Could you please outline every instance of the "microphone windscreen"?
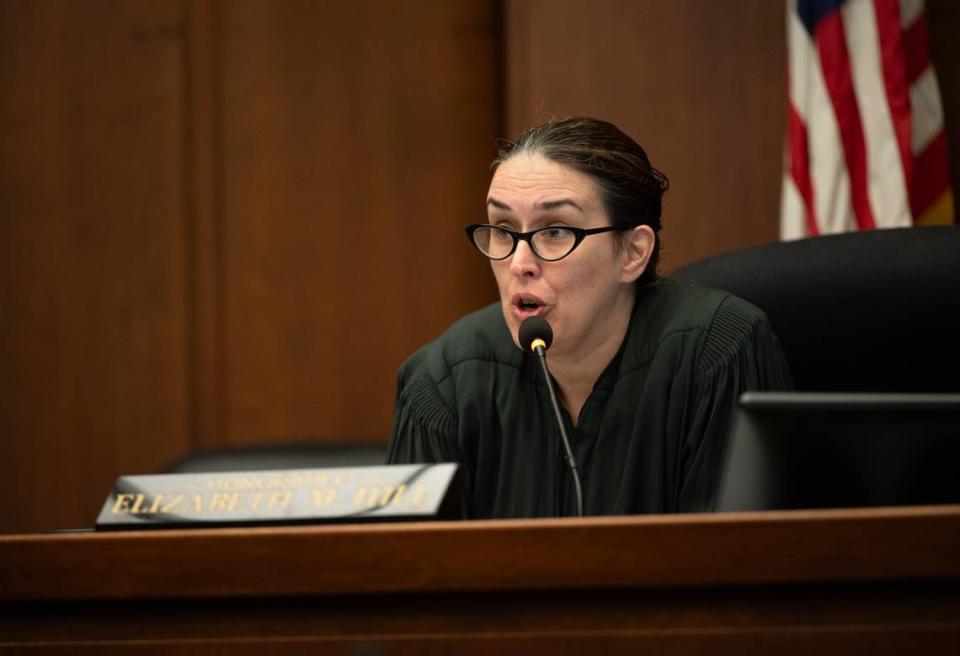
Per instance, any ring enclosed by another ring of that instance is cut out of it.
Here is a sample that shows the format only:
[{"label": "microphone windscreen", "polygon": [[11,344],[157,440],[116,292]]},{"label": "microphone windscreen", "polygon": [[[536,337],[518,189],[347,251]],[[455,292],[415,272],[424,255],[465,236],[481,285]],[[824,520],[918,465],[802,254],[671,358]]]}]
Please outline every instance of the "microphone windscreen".
[{"label": "microphone windscreen", "polygon": [[553,336],[552,330],[548,322],[541,317],[530,317],[521,322],[518,333],[519,342],[524,351],[530,351],[532,342],[537,339],[542,339],[545,344],[545,349],[549,349],[552,342]]}]

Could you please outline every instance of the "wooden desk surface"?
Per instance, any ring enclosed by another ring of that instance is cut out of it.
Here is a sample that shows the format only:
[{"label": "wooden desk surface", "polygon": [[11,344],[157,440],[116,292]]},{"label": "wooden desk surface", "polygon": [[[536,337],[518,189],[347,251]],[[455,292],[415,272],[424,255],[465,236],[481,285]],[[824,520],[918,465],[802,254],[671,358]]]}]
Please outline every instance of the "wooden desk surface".
[{"label": "wooden desk surface", "polygon": [[681,654],[720,644],[741,654],[755,643],[797,654],[817,637],[840,649],[871,647],[886,653],[919,646],[940,653],[960,653],[960,505],[931,507],[569,519],[48,534],[0,536],[0,646],[30,646],[54,649],[92,645],[122,647],[163,642],[167,653],[190,653],[189,644],[233,645],[228,653],[247,653],[239,645],[287,644],[291,639],[317,645],[373,644],[389,653],[419,653],[420,649],[474,645],[480,654],[493,647],[539,653],[542,649],[666,647]]},{"label": "wooden desk surface", "polygon": [[518,520],[266,528],[246,528],[20,535],[0,536],[0,602],[27,600],[112,599],[256,595],[268,597],[307,594],[576,588],[615,588],[903,580],[960,578],[960,505],[927,507],[536,520]]}]

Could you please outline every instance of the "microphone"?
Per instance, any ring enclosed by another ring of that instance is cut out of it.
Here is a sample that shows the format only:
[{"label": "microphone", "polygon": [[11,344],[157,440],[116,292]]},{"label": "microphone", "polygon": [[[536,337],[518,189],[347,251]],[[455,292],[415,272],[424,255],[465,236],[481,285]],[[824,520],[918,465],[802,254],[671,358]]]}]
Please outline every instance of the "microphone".
[{"label": "microphone", "polygon": [[530,317],[521,322],[518,333],[519,341],[524,351],[531,351],[537,355],[546,381],[549,395],[560,432],[562,444],[565,452],[566,460],[574,482],[578,516],[583,517],[583,507],[582,488],[578,469],[565,428],[560,409],[546,362],[546,350],[551,346],[553,337],[552,329],[547,321],[541,317]]},{"label": "microphone", "polygon": [[550,347],[552,343],[553,335],[552,329],[548,322],[541,317],[535,316],[526,319],[520,324],[518,334],[519,341],[524,351],[531,351],[538,353],[536,349],[541,346],[544,351]]}]

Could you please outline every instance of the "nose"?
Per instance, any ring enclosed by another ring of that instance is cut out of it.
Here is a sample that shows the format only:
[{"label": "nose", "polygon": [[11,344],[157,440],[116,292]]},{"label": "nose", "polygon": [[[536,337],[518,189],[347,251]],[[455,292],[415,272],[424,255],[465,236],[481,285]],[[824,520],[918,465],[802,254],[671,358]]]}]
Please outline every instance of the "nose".
[{"label": "nose", "polygon": [[520,241],[517,246],[514,252],[510,257],[510,270],[513,275],[520,277],[537,277],[540,272],[540,261],[534,254],[529,244],[524,241]]}]

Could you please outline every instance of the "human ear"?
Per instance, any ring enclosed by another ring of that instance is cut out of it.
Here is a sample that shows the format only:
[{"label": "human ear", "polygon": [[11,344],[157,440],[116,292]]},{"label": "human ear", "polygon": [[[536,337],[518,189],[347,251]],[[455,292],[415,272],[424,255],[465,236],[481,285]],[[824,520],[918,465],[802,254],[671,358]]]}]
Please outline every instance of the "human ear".
[{"label": "human ear", "polygon": [[623,282],[630,283],[635,282],[644,272],[652,256],[656,242],[656,236],[652,228],[646,225],[640,225],[623,233],[623,257],[621,278]]}]

